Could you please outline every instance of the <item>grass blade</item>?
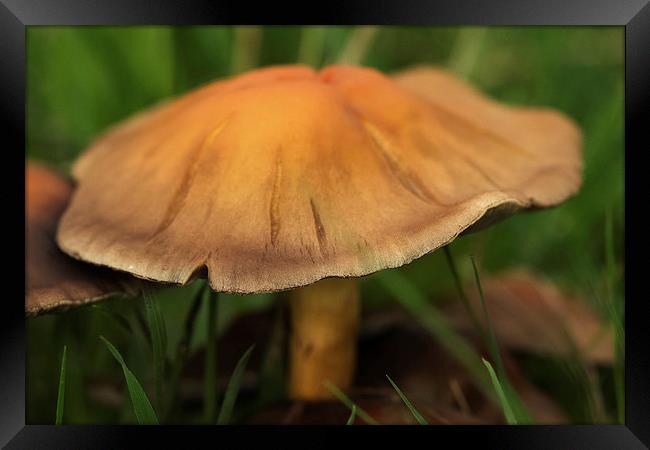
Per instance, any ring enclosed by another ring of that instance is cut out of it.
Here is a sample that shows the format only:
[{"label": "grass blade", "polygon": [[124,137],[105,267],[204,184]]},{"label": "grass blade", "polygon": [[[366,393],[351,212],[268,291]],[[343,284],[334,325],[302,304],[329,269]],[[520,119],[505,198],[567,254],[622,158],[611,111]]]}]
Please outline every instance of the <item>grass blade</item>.
[{"label": "grass blade", "polygon": [[[470,256],[480,300],[485,320],[487,324],[487,345],[494,361],[497,363],[497,372],[501,381],[500,385],[502,393],[507,397],[509,406],[514,413],[518,423],[532,423],[532,420],[519,396],[510,383],[503,364],[491,319],[487,307],[478,269],[474,257]],[[483,363],[487,362],[483,359]],[[492,381],[494,385],[494,379]]]},{"label": "grass blade", "polygon": [[204,388],[204,418],[205,422],[211,424],[215,423],[216,417],[217,386],[216,335],[218,304],[219,299],[217,294],[213,292],[207,298],[208,305],[207,326],[207,335],[205,359]]},{"label": "grass blade", "polygon": [[352,30],[348,39],[343,49],[341,50],[338,61],[339,64],[354,64],[361,65],[369,49],[373,44],[380,28],[376,26],[357,26]]},{"label": "grass blade", "polygon": [[167,344],[167,338],[164,320],[159,308],[158,302],[151,295],[144,294],[144,302],[149,332],[151,339],[153,351],[154,380],[156,392],[156,400],[159,412],[162,411],[164,403],[163,394],[163,386],[165,374],[165,367]]},{"label": "grass blade", "polygon": [[193,299],[189,310],[185,319],[184,325],[183,334],[177,345],[175,356],[171,372],[171,386],[170,393],[167,397],[166,417],[169,417],[178,400],[181,375],[189,357],[189,352],[194,331],[195,323],[202,301],[208,285],[205,281],[199,288]]},{"label": "grass blade", "polygon": [[373,425],[379,425],[379,423],[373,418],[364,410],[358,406],[343,392],[336,386],[329,381],[325,381],[324,385],[336,398],[348,407],[352,411],[354,408],[356,416],[357,415],[368,424]]},{"label": "grass blade", "polygon": [[428,423],[415,407],[391,378],[387,373],[386,377],[400,397],[411,413],[420,425],[428,425]]},{"label": "grass blade", "polygon": [[260,381],[259,398],[260,404],[267,404],[284,396],[285,385],[284,387],[285,376],[284,361],[285,357],[284,353],[285,329],[284,315],[283,308],[276,307],[273,328],[269,337],[267,347],[263,356],[260,374]]},{"label": "grass blade", "polygon": [[64,345],[61,363],[59,382],[57,402],[56,411],[56,415],[55,424],[58,425],[62,424],[64,408],[65,398],[65,387],[66,371],[67,349],[67,345]]},{"label": "grass blade", "polygon": [[467,79],[480,59],[485,45],[488,28],[484,27],[469,27],[459,29],[454,45],[451,49],[447,67],[459,77]]},{"label": "grass blade", "polygon": [[133,373],[131,372],[117,348],[104,337],[100,336],[103,341],[113,356],[121,366],[124,374],[134,411],[139,424],[159,424],[158,419],[154,410],[144,390]]},{"label": "grass blade", "polygon": [[346,425],[353,425],[354,421],[356,417],[357,410],[357,406],[353,404],[352,408],[351,413],[346,423]]},{"label": "grass blade", "polygon": [[217,424],[224,425],[228,424],[231,418],[234,406],[240,387],[245,368],[255,345],[251,345],[239,360],[230,379],[224,395],[224,399],[221,408],[217,421]]},{"label": "grass blade", "polygon": [[474,257],[470,256],[474,274],[475,280],[479,294],[481,305],[488,331],[487,336],[488,340],[487,344],[493,358],[497,365],[497,371],[501,377],[504,377],[505,373],[498,345],[489,313],[486,304],[483,290],[478,269]]},{"label": "grass blade", "polygon": [[320,26],[304,26],[301,30],[300,44],[298,54],[298,60],[300,63],[309,65],[313,67],[320,67],[323,57],[326,31],[326,27]]},{"label": "grass blade", "polygon": [[518,423],[517,419],[499,380],[491,364],[487,360],[483,359],[483,363],[487,369],[500,403],[507,422],[508,424],[513,425],[519,424]]},{"label": "grass blade", "polygon": [[260,52],[262,47],[263,31],[263,27],[259,26],[249,26],[240,26],[234,27],[234,38],[230,72],[234,75],[254,68],[258,66],[260,57]]},{"label": "grass blade", "polygon": [[450,244],[443,247],[447,263],[451,272],[462,303],[466,310],[474,327],[480,336],[485,336],[485,330],[479,321],[473,308],[472,307],[463,287],[462,281],[451,253]]}]

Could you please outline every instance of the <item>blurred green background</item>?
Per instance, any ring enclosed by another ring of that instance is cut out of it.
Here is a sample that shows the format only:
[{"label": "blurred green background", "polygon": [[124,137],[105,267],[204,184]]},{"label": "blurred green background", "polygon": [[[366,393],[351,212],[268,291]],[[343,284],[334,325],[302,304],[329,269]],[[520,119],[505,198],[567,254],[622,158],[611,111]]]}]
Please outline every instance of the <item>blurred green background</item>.
[{"label": "blurred green background", "polygon": [[[510,268],[529,267],[567,290],[585,296],[605,318],[613,314],[606,305],[616,304],[622,312],[624,185],[623,155],[624,31],[622,27],[234,27],[219,26],[179,27],[28,27],[27,38],[27,156],[66,173],[77,155],[105,128],[146,107],[210,81],[258,66],[299,62],[320,66],[343,60],[376,68],[388,73],[422,63],[446,67],[496,99],[510,104],[548,106],[561,110],[576,121],[584,132],[584,181],[580,194],[555,209],[518,215],[477,234],[465,236],[453,243],[454,256],[465,279],[472,277],[469,255],[475,255],[485,276]],[[132,301],[119,299],[102,304],[103,310],[89,307],[28,320],[27,423],[53,423],[62,346],[68,344],[68,383],[65,418],[67,423],[130,422],[134,420],[127,403],[119,415],[95,404],[85,396],[84,385],[93,378],[121,377],[121,371],[97,336],[102,333],[120,348],[133,372],[145,381],[151,374],[149,359],[141,357],[144,343],[125,332],[110,314],[132,315]],[[443,253],[436,251],[399,270],[432,301],[444,297],[454,286]],[[169,348],[174,350],[195,285],[164,289],[159,296],[169,335]],[[221,304],[219,331],[235,316],[251,309],[270,307],[274,295],[240,297],[224,295]],[[392,300],[373,275],[362,279],[364,306],[382,305]],[[574,406],[571,398],[563,400],[574,422],[596,421],[586,407]],[[198,326],[192,346],[198,349],[205,341],[205,327]],[[608,229],[612,248],[607,258]],[[612,376],[604,373],[604,384]]]}]

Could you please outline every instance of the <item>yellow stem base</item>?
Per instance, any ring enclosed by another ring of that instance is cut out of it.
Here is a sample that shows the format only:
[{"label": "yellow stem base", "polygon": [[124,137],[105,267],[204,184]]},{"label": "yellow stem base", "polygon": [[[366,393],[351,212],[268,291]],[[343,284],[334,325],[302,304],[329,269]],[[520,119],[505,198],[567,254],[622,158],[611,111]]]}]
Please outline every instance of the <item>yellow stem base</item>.
[{"label": "yellow stem base", "polygon": [[323,384],[328,381],[345,391],[351,384],[356,366],[357,340],[360,312],[359,288],[356,279],[330,278],[291,291],[290,300],[292,331],[290,346],[290,365],[289,394],[292,399],[311,400],[331,399],[333,395]]}]

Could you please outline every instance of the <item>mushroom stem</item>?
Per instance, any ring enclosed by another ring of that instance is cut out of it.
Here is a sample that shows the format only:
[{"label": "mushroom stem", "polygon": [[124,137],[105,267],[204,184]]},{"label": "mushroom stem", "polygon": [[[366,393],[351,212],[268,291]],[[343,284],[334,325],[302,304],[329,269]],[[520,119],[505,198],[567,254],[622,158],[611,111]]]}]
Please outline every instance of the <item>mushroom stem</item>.
[{"label": "mushroom stem", "polygon": [[358,285],[356,279],[329,278],[291,291],[290,300],[292,331],[290,346],[290,369],[289,394],[292,399],[315,400],[332,398],[333,394],[323,384],[328,381],[342,389],[348,388],[352,381],[356,363],[356,351],[360,312],[360,299]]}]

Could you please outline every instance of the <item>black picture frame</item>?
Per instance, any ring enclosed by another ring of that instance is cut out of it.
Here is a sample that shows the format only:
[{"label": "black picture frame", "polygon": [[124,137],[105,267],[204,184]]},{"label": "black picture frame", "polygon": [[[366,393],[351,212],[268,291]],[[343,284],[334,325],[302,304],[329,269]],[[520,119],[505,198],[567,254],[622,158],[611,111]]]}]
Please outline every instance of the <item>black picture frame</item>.
[{"label": "black picture frame", "polygon": [[[277,427],[224,427],[58,426],[25,425],[25,321],[23,303],[17,300],[19,293],[6,292],[0,316],[0,443],[8,448],[129,448],[137,442],[146,442],[151,446],[177,442],[194,447],[201,442],[221,444],[227,436],[242,446],[262,433],[266,439],[288,445],[288,439],[318,431],[318,438],[309,440],[309,447],[330,446],[361,433],[363,441],[377,436],[389,445],[404,445],[404,440],[396,434],[406,431],[422,434],[421,438],[435,442],[453,442],[458,448],[474,442],[483,448],[624,449],[646,448],[650,443],[650,364],[648,314],[643,278],[646,267],[644,256],[647,241],[643,209],[647,176],[642,161],[644,151],[650,150],[650,137],[646,130],[650,115],[650,7],[647,0],[563,0],[459,0],[444,2],[415,0],[327,3],[308,2],[283,6],[273,2],[253,4],[220,1],[50,0],[0,0],[0,108],[2,132],[5,192],[20,205],[20,182],[24,188],[24,160],[16,150],[25,147],[25,51],[26,27],[32,25],[249,24],[255,23],[310,24],[497,25],[616,25],[625,27],[625,147],[626,271],[625,275],[626,303],[625,425],[508,426],[382,427],[333,427],[326,432],[316,427],[303,427],[299,430]],[[16,220],[18,208],[9,207],[7,214],[14,221],[4,222],[5,240],[25,233],[24,221]],[[6,256],[4,266],[19,271],[23,266]],[[13,278],[5,271],[5,288]]]}]

